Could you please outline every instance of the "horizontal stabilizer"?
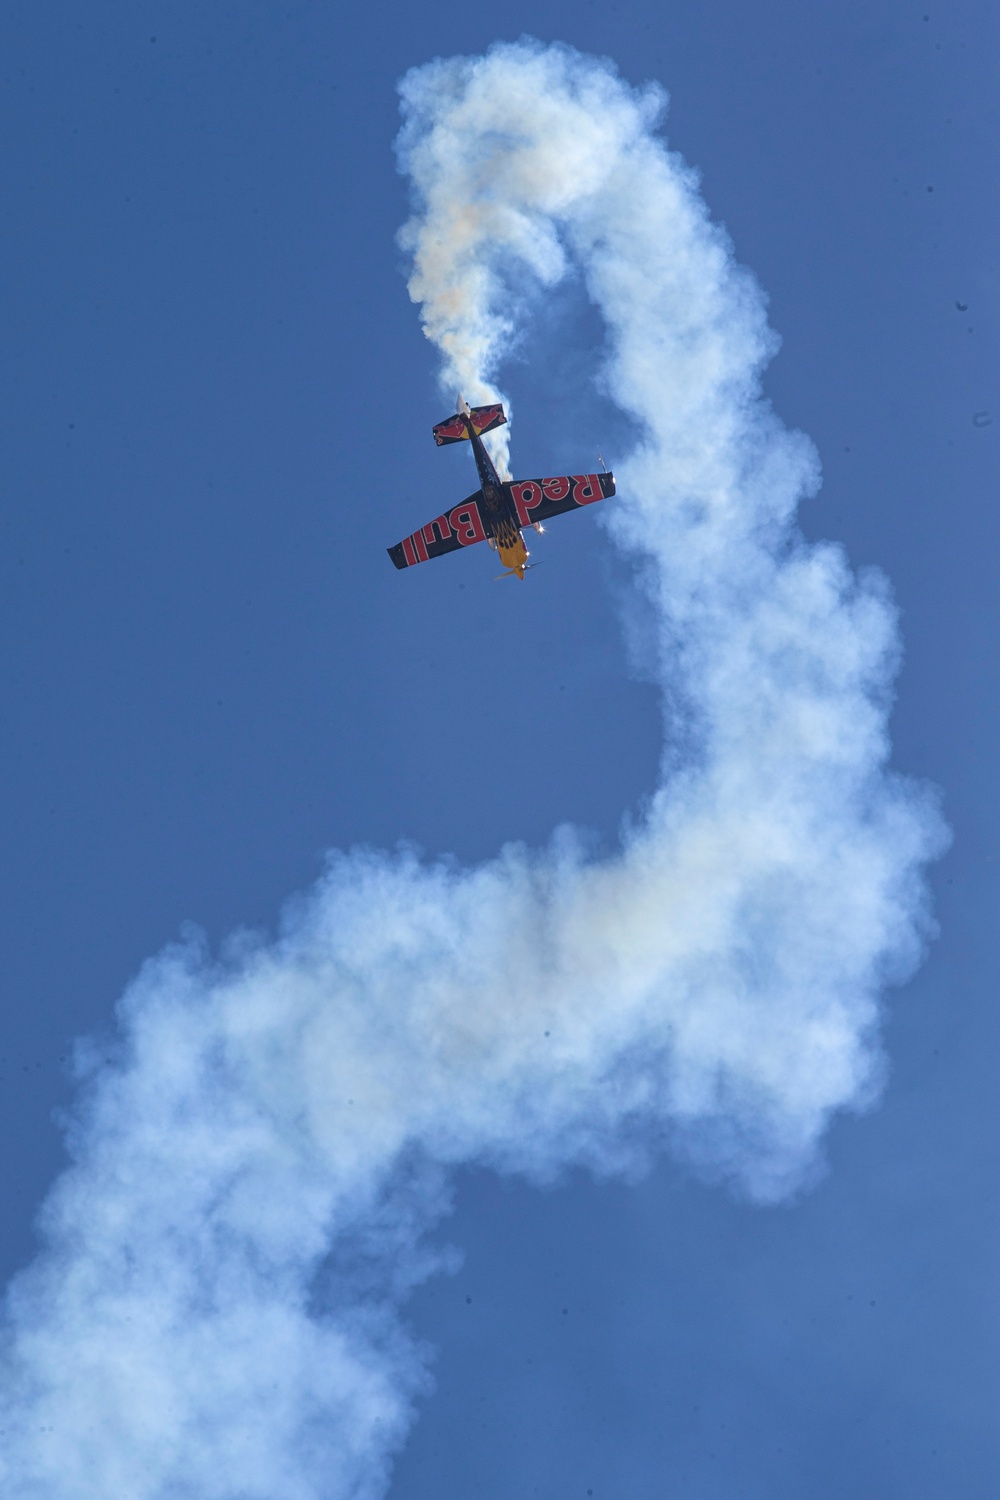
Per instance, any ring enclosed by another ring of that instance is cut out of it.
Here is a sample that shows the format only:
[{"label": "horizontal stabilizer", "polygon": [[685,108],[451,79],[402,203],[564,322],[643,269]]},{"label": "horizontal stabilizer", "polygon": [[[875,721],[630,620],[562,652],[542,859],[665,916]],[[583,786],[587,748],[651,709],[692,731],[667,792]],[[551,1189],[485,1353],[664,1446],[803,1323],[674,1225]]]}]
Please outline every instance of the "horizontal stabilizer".
[{"label": "horizontal stabilizer", "polygon": [[[469,418],[476,433],[481,435],[505,424],[507,420],[502,404],[498,403],[486,406],[469,408]],[[439,446],[451,443],[460,442],[469,438],[468,426],[464,414],[458,413],[435,425],[432,430],[435,441]]]}]

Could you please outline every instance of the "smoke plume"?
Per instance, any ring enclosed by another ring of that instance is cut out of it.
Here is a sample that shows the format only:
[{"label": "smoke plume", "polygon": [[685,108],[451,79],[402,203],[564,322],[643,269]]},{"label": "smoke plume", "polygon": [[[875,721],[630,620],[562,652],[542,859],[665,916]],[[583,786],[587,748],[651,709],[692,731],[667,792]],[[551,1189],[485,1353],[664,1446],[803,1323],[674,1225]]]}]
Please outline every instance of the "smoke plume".
[{"label": "smoke plume", "polygon": [[830,1114],[869,1103],[878,1089],[878,993],[918,961],[925,921],[921,867],[941,838],[926,796],[888,771],[887,704],[899,647],[893,609],[878,577],[854,578],[839,547],[806,545],[794,528],[795,504],[819,482],[810,442],[784,430],[758,392],[760,371],[774,350],[761,294],[707,214],[693,172],[656,135],[664,96],[624,85],[609,66],[564,48],[522,43],[416,69],[404,79],[400,160],[414,191],[411,294],[442,357],[444,389],[487,401],[527,290],[577,274],[605,321],[610,351],[603,387],[640,433],[604,522],[629,555],[655,609],[663,684],[684,708],[684,754],[673,750],[644,818],[612,859],[592,862],[565,832],[537,854],[514,848],[470,870],[372,851],[337,856],[273,941],[238,937],[215,959],[192,938],[150,961],[120,1003],[120,1052],[90,1067],[69,1135],[72,1160],[42,1212],[43,1249],[8,1292],[2,1362],[0,1490],[7,1500],[336,1500],[379,1496],[427,1376],[397,1311],[410,1288],[436,1265],[423,1237],[447,1206],[450,1168],[472,1161],[543,1181],[573,1162],[603,1173],[632,1169],[666,1146],[760,1201],[774,1201],[810,1177]]}]

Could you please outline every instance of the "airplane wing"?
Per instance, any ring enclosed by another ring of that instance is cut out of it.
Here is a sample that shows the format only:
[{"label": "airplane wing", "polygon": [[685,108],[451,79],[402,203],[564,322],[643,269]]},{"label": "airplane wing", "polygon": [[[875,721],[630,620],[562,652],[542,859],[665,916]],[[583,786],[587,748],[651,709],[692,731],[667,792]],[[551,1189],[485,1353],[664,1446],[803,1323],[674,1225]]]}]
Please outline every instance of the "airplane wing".
[{"label": "airplane wing", "polygon": [[509,482],[504,487],[509,491],[521,526],[531,525],[568,511],[575,510],[615,494],[614,475],[608,471],[597,474],[578,474]]},{"label": "airplane wing", "polygon": [[398,570],[435,557],[473,545],[486,539],[487,534],[479,504],[482,492],[478,490],[464,501],[442,514],[396,545],[387,549],[390,557]]}]

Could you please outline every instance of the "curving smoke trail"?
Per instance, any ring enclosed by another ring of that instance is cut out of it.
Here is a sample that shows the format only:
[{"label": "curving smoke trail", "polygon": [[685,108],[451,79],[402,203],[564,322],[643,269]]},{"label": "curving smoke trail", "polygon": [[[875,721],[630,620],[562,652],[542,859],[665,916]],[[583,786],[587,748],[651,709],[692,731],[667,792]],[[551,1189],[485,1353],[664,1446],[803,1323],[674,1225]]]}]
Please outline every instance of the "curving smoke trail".
[{"label": "curving smoke trail", "polygon": [[819,482],[812,446],[782,428],[758,394],[758,373],[774,348],[760,294],[700,202],[693,173],[654,134],[663,96],[626,88],[609,67],[564,48],[521,43],[415,70],[405,80],[401,162],[414,187],[412,294],[445,361],[444,384],[477,401],[498,394],[489,383],[529,282],[551,284],[576,267],[607,324],[611,349],[605,388],[642,431],[606,520],[615,539],[639,558],[659,619],[664,681],[686,704],[689,743],[617,857],[592,864],[565,834],[537,855],[513,848],[469,871],[374,852],[335,856],[319,886],[293,907],[276,942],[239,938],[214,962],[193,940],[152,959],[120,1004],[121,1054],[92,1068],[69,1137],[75,1163],[56,1184],[42,1213],[43,1252],[9,1291],[2,1360],[0,1489],[6,1500],[333,1500],[380,1495],[425,1373],[395,1311],[409,1288],[434,1267],[421,1236],[447,1206],[449,1167],[476,1160],[543,1179],[571,1161],[614,1172],[668,1143],[762,1201],[781,1197],[810,1172],[830,1113],[870,1102],[878,1083],[878,990],[917,962],[925,917],[920,868],[942,839],[937,815],[925,796],[887,772],[886,705],[898,649],[894,614],[877,579],[855,580],[837,547],[807,547],[791,527],[796,500]]}]

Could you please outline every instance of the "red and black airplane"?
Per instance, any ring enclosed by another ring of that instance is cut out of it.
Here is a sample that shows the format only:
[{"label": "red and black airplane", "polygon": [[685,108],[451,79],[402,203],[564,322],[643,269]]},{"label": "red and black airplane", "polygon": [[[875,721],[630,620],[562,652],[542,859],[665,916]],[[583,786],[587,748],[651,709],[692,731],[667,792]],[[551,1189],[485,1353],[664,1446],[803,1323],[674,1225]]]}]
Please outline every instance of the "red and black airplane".
[{"label": "red and black airplane", "polygon": [[508,575],[523,580],[529,555],[521,530],[531,525],[540,531],[542,522],[564,512],[574,510],[615,494],[614,476],[610,472],[558,476],[533,480],[501,481],[481,437],[507,421],[501,403],[470,409],[460,396],[456,414],[432,428],[438,446],[470,439],[480,480],[480,489],[387,551],[396,567],[401,569],[486,540],[499,555]]}]

